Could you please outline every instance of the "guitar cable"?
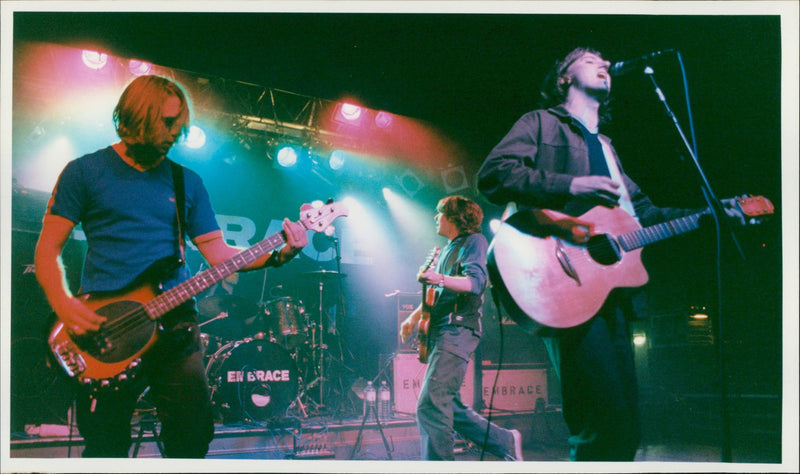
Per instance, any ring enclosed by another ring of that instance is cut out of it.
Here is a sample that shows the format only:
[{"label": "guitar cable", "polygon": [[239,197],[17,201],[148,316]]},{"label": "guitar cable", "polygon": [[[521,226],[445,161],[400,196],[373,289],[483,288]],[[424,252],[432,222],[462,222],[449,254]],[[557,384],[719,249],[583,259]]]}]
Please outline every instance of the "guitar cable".
[{"label": "guitar cable", "polygon": [[497,367],[492,385],[490,398],[488,407],[487,426],[481,448],[480,460],[483,461],[490,430],[493,411],[493,405],[496,388],[503,362],[504,346],[504,333],[502,321],[502,309],[497,291],[494,285],[490,285],[492,297],[497,309],[497,317],[499,328],[499,349]]}]

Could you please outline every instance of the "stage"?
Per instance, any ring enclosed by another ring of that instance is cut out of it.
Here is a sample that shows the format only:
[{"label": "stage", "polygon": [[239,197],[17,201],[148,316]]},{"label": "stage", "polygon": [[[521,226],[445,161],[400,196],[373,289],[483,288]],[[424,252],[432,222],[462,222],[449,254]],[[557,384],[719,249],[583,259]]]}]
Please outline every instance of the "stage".
[{"label": "stage", "polygon": [[[294,460],[419,461],[419,433],[413,415],[396,413],[387,421],[381,423],[381,428],[374,422],[366,423],[361,430],[362,418],[355,416],[340,417],[316,416],[305,418],[287,418],[276,424],[256,423],[218,424],[206,459],[257,460],[282,460],[290,463]],[[712,427],[693,425],[689,418],[698,418],[690,413],[676,413],[672,420],[677,425],[685,423],[684,428],[670,435],[658,426],[659,421],[652,419],[654,410],[645,413],[645,438],[635,458],[636,462],[661,463],[718,463],[721,459],[721,447],[714,442],[719,439]],[[569,462],[568,432],[558,407],[550,406],[544,411],[503,412],[494,414],[491,420],[506,428],[520,430],[523,437],[524,461],[556,463]],[[762,417],[761,422],[749,424],[758,428],[738,431],[733,435],[734,463],[764,464],[763,470],[770,470],[769,465],[781,462],[780,429],[775,423]],[[63,436],[41,437],[11,437],[10,458],[18,460],[79,458],[84,443],[76,431],[71,439],[65,426],[60,426]],[[152,419],[140,414],[133,422],[131,456],[144,459],[162,457],[153,431]],[[456,437],[455,461],[503,461],[486,452],[482,459],[480,447]],[[523,465],[509,464],[504,471],[529,470]]]}]

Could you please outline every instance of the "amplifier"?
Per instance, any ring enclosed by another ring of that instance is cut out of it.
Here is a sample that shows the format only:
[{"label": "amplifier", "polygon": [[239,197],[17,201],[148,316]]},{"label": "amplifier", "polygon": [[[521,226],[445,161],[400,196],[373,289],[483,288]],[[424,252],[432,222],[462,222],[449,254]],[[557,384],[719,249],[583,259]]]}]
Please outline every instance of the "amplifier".
[{"label": "amplifier", "polygon": [[484,365],[482,372],[482,385],[481,396],[486,407],[491,401],[494,409],[513,411],[535,411],[537,399],[543,399],[546,406],[548,400],[547,381],[547,368],[538,368],[522,367],[526,364],[513,365],[513,364],[499,371],[488,368]]},{"label": "amplifier", "polygon": [[[535,411],[537,399],[543,399],[546,405],[548,399],[547,386],[547,368],[528,368],[516,366],[505,368],[498,373],[495,369],[484,367],[481,372],[482,384],[480,393],[483,401],[481,406],[488,407],[489,402],[493,402],[493,409],[511,411]],[[427,366],[419,362],[415,354],[400,353],[395,356],[393,363],[393,379],[394,407],[397,412],[411,414],[416,413],[416,405]],[[474,396],[473,390],[474,380],[474,363],[471,359],[460,392],[462,402],[468,406],[473,406]]]},{"label": "amplifier", "polygon": [[396,295],[397,305],[397,337],[397,352],[404,353],[414,353],[417,351],[416,346],[416,333],[412,334],[404,344],[401,340],[400,333],[400,327],[402,323],[421,303],[421,293],[399,293]]},{"label": "amplifier", "polygon": [[[418,361],[416,353],[398,353],[393,360],[393,380],[394,410],[401,413],[410,414],[416,413],[416,405],[427,368],[427,364],[423,364]],[[460,392],[462,402],[468,406],[472,406],[473,398],[473,384],[474,362],[470,360]]]}]

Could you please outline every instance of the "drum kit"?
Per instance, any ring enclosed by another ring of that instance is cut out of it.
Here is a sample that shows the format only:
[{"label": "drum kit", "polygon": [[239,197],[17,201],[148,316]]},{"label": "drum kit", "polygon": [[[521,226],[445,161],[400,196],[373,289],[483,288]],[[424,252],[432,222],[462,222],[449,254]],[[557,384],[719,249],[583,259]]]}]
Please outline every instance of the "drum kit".
[{"label": "drum kit", "polygon": [[321,270],[302,274],[303,277],[319,283],[319,304],[314,318],[307,312],[303,302],[288,296],[279,296],[256,305],[240,297],[226,294],[208,296],[198,301],[199,323],[202,341],[205,346],[206,372],[210,385],[212,402],[223,423],[248,422],[271,422],[288,415],[295,408],[301,416],[308,418],[310,411],[324,409],[325,383],[329,375],[325,373],[328,347],[323,340],[325,330],[335,333],[335,329],[323,321],[322,293],[326,282],[347,276],[341,272]]}]

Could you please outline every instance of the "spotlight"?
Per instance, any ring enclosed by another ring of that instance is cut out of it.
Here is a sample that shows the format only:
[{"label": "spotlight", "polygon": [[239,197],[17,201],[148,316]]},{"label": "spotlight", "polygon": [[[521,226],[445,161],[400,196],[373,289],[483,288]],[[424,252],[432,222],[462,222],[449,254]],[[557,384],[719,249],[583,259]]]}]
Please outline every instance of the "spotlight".
[{"label": "spotlight", "polygon": [[135,76],[140,76],[150,74],[153,68],[152,64],[148,62],[135,59],[129,59],[129,71]]},{"label": "spotlight", "polygon": [[82,50],[82,60],[85,65],[90,68],[96,70],[102,69],[107,63],[108,59],[108,55],[100,52],[88,50]]},{"label": "spotlight", "polygon": [[330,155],[328,162],[329,167],[333,170],[340,170],[344,166],[346,155],[344,151],[340,150],[334,150]]},{"label": "spotlight", "polygon": [[361,116],[363,110],[360,106],[346,102],[341,105],[340,114],[344,119],[348,121],[353,122],[357,121]]},{"label": "spotlight", "polygon": [[384,129],[389,127],[392,123],[393,119],[390,113],[383,111],[377,113],[375,120],[375,123],[378,128]]},{"label": "spotlight", "polygon": [[460,166],[456,167],[452,167],[442,171],[441,174],[446,193],[453,193],[470,187],[464,168]]},{"label": "spotlight", "polygon": [[297,162],[298,156],[297,151],[293,148],[289,146],[284,146],[278,150],[277,155],[277,160],[279,165],[283,167],[290,167],[294,166]]},{"label": "spotlight", "polygon": [[409,197],[413,197],[417,193],[420,191],[423,186],[423,182],[413,173],[409,169],[404,172],[396,178],[399,185],[402,189]]},{"label": "spotlight", "polygon": [[491,219],[489,222],[489,227],[493,234],[496,234],[502,222],[500,219]]},{"label": "spotlight", "polygon": [[189,148],[194,149],[198,149],[202,147],[205,143],[206,139],[206,135],[204,131],[199,126],[191,125],[189,131],[187,135],[185,144]]}]

